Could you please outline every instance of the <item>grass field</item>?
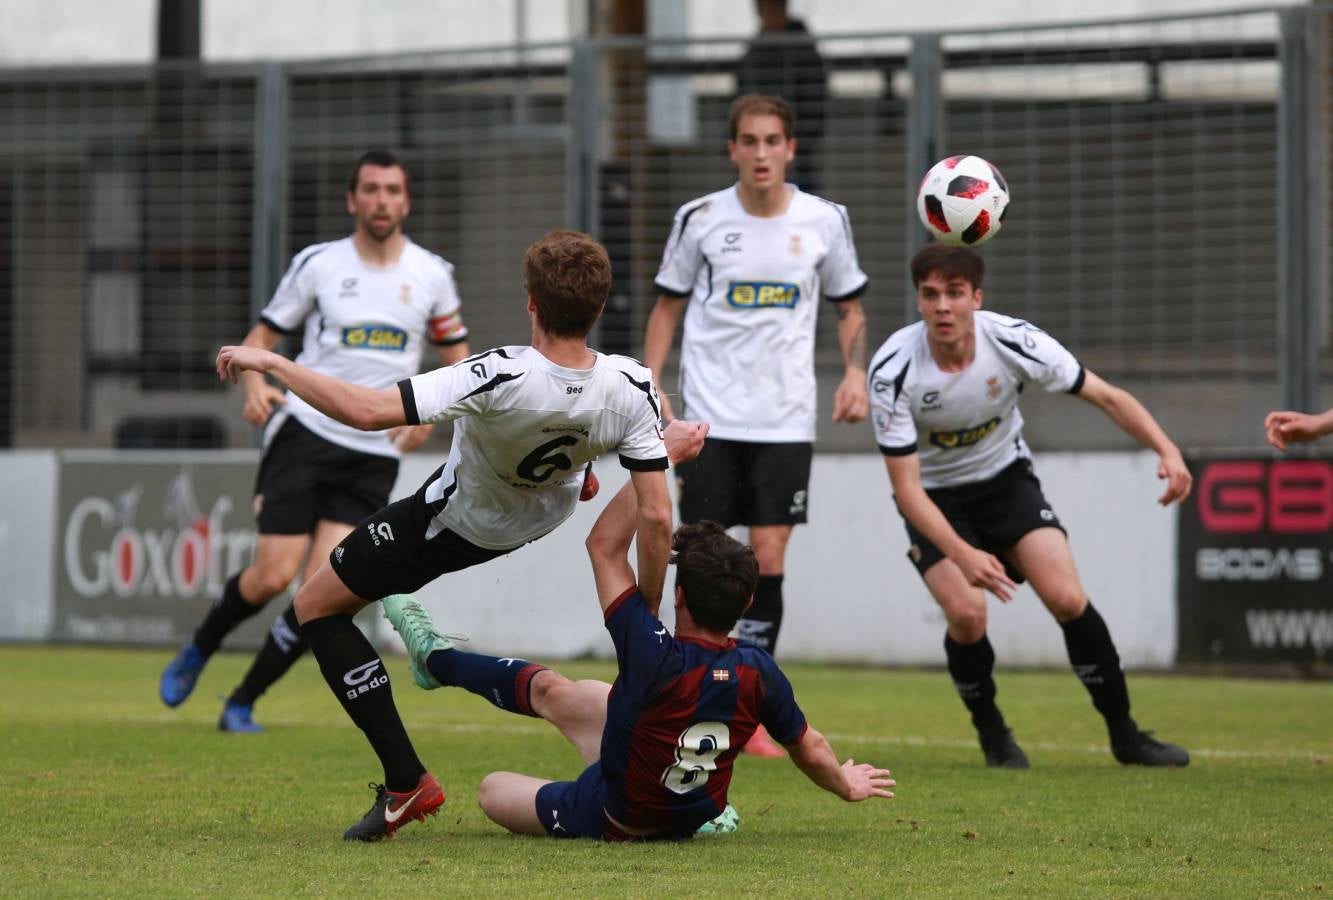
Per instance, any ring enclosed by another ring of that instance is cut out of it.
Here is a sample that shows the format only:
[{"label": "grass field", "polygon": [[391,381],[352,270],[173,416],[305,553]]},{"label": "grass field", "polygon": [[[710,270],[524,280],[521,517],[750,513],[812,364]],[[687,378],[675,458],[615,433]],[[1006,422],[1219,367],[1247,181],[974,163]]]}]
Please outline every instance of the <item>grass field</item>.
[{"label": "grass field", "polygon": [[[381,778],[372,753],[306,660],[256,710],[268,733],[241,737],[215,731],[220,695],[237,681],[249,657],[224,653],[213,661],[192,701],[171,712],[156,699],[156,678],[170,653],[76,648],[0,647],[0,797],[0,895],[275,895],[706,896],[710,895],[1333,896],[1333,684],[1136,676],[1131,681],[1139,721],[1194,751],[1191,767],[1174,771],[1125,770],[1111,761],[1101,726],[1078,682],[1065,673],[1000,673],[1000,700],[1034,767],[1026,773],[985,769],[960,705],[942,672],[789,666],[800,703],[840,754],[889,766],[899,781],[897,800],[849,805],[811,786],[787,761],[741,758],[731,796],[742,815],[741,832],[674,845],[617,846],[509,836],[490,824],[474,805],[476,787],[484,773],[499,768],[563,779],[580,772],[578,757],[547,724],[504,714],[462,691],[421,692],[410,685],[402,658],[390,659],[399,704],[421,755],[450,793],[441,815],[380,845],[345,845],[340,834],[374,799],[364,784]],[[561,668],[574,677],[608,677],[609,665],[583,662]]]}]

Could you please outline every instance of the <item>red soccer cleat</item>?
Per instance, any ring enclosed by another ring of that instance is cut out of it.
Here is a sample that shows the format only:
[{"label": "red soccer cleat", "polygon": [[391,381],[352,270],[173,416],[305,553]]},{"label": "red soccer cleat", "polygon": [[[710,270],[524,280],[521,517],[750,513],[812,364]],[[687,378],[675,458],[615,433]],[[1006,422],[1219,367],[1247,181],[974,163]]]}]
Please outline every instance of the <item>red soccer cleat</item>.
[{"label": "red soccer cleat", "polygon": [[771,739],[764,726],[760,725],[742,749],[742,752],[761,757],[772,758],[779,758],[786,755],[785,750]]},{"label": "red soccer cleat", "polygon": [[415,788],[411,791],[402,793],[389,791],[382,785],[369,785],[377,791],[376,801],[359,822],[350,827],[344,834],[345,840],[357,840],[367,842],[374,842],[393,835],[396,830],[412,821],[424,821],[427,815],[435,815],[445,800],[445,793],[434,776],[427,772],[422,774]]}]

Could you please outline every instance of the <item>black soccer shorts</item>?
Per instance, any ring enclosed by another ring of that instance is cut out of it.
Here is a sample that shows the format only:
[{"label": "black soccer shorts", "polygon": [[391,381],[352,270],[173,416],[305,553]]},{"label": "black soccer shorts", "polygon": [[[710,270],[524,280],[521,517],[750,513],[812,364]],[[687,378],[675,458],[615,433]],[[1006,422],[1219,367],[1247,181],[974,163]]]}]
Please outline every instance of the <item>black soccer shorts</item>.
[{"label": "black soccer shorts", "polygon": [[679,485],[679,513],[682,523],[710,520],[727,527],[738,525],[756,526],[801,524],[807,521],[808,489],[814,444],[808,442],[760,443],[707,438],[703,450],[695,460],[675,467]]},{"label": "black soccer shorts", "polygon": [[311,533],[320,519],[349,524],[357,522],[386,504],[397,477],[399,464],[397,459],[351,450],[320,437],[303,426],[292,416],[281,425],[264,452],[256,478],[255,501],[257,526],[259,534],[302,535]]},{"label": "black soccer shorts", "polygon": [[414,494],[392,503],[362,520],[330,554],[329,564],[348,589],[361,598],[373,602],[389,595],[414,592],[441,575],[471,567],[508,554],[517,547],[499,550],[480,547],[447,529],[427,539],[431,519],[444,505],[426,503],[424,486]]},{"label": "black soccer shorts", "polygon": [[[988,480],[956,487],[930,489],[925,492],[939,508],[956,532],[968,543],[996,556],[1005,565],[1006,573],[1016,584],[1025,581],[1023,575],[1011,566],[1003,553],[1030,532],[1047,526],[1066,531],[1043,494],[1029,459],[1022,457]],[[935,564],[945,558],[941,551],[904,518],[911,546],[907,555],[922,576]]]}]

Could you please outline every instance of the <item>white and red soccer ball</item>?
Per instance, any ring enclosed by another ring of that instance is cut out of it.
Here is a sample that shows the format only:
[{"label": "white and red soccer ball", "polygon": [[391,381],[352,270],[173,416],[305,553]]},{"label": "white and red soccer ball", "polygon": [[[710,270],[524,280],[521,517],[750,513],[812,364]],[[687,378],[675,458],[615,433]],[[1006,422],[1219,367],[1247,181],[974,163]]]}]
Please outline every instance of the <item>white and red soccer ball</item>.
[{"label": "white and red soccer ball", "polygon": [[923,178],[917,196],[917,209],[921,222],[936,240],[953,245],[972,246],[985,242],[1000,230],[1009,201],[1008,184],[996,166],[978,156],[960,155],[946,158],[935,164]]}]

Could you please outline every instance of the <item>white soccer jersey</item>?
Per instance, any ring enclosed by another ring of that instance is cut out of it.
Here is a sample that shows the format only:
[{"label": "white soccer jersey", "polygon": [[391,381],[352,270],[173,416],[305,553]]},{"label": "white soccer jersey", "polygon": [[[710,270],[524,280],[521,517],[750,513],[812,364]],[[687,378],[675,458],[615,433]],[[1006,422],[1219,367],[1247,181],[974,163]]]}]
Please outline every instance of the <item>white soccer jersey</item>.
[{"label": "white soccer jersey", "polygon": [[573,512],[581,490],[586,464],[610,450],[618,451],[622,465],[630,470],[666,470],[668,461],[660,425],[660,407],[649,369],[624,356],[597,354],[594,366],[584,371],[557,366],[532,347],[510,346],[490,350],[453,365],[399,382],[409,423],[457,420],[448,462],[425,485],[425,500],[436,508],[426,539],[447,528],[475,545],[492,549],[515,548],[554,529]]},{"label": "white soccer jersey", "polygon": [[[318,372],[379,390],[420,372],[424,342],[445,346],[467,339],[451,264],[408,240],[399,261],[391,267],[370,266],[361,259],[350,236],[337,241],[313,245],[296,255],[260,319],[276,330],[293,333],[304,323],[304,343],[296,362]],[[319,436],[346,448],[381,456],[400,456],[386,432],[364,432],[329,418],[289,391],[284,405],[264,433],[266,446],[288,414]]]},{"label": "white soccer jersey", "polygon": [[976,357],[964,372],[941,372],[928,347],[926,326],[922,321],[896,331],[874,355],[868,375],[874,425],[880,450],[886,455],[919,454],[922,485],[927,489],[956,486],[986,480],[1030,453],[1022,435],[1023,420],[1017,404],[1025,383],[1036,382],[1048,391],[1079,392],[1084,380],[1084,369],[1071,353],[1052,337],[1025,321],[982,310],[975,312]]},{"label": "white soccer jersey", "polygon": [[816,421],[816,384],[814,370],[815,327],[820,297],[847,301],[863,293],[869,280],[859,266],[846,208],[795,189],[787,213],[771,218],[751,216],[742,208],[736,185],[685,204],[677,213],[655,284],[663,295],[691,298],[685,313],[680,368],[681,415],[710,423],[711,437],[752,442],[814,441]]}]

